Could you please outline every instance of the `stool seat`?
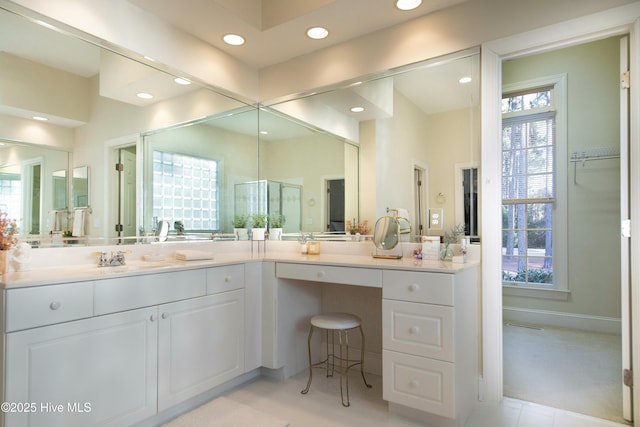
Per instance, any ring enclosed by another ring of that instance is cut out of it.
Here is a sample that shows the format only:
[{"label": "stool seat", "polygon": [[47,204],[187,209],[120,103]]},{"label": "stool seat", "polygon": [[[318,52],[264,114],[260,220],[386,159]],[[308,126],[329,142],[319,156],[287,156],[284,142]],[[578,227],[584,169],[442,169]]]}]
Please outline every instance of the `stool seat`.
[{"label": "stool seat", "polygon": [[310,324],[318,328],[333,330],[343,330],[352,329],[361,326],[362,321],[358,316],[347,313],[324,313],[313,316],[310,321]]}]

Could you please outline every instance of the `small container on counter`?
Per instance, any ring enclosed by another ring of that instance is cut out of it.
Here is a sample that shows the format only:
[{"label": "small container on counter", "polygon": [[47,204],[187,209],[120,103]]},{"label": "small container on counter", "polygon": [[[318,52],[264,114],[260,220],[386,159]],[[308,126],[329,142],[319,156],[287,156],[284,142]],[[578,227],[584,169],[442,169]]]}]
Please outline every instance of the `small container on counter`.
[{"label": "small container on counter", "polygon": [[310,255],[316,255],[320,254],[320,242],[316,241],[309,241],[311,242],[307,242],[307,253]]}]

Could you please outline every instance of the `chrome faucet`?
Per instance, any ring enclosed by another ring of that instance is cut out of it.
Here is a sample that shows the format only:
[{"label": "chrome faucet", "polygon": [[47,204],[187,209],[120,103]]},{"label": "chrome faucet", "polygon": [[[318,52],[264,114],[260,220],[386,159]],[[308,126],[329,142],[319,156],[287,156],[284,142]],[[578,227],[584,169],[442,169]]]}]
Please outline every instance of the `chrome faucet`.
[{"label": "chrome faucet", "polygon": [[109,260],[107,257],[107,253],[104,251],[99,253],[98,267],[121,266],[126,264],[125,256],[123,251],[111,252],[111,257]]}]

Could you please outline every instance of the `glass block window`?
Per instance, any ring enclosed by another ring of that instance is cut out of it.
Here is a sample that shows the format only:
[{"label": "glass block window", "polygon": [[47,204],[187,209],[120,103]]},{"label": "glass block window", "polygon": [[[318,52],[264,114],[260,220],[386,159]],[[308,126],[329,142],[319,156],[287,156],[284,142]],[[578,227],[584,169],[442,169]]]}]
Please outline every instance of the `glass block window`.
[{"label": "glass block window", "polygon": [[153,216],[160,220],[169,221],[171,225],[176,221],[182,221],[186,231],[212,231],[219,229],[219,196],[218,161],[193,157],[182,154],[158,151],[153,151]]}]

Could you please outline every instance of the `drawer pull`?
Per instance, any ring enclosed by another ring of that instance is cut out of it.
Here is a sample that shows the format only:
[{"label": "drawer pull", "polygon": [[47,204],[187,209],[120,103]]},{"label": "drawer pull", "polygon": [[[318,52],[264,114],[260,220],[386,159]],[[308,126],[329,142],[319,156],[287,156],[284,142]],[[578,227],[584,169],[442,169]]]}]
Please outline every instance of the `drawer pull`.
[{"label": "drawer pull", "polygon": [[231,283],[232,280],[231,275],[230,277],[229,275],[225,277],[224,281],[227,283]]},{"label": "drawer pull", "polygon": [[410,290],[408,291],[414,292],[418,290],[419,290],[419,285],[415,283],[409,285],[408,289]]},{"label": "drawer pull", "polygon": [[413,335],[419,334],[420,332],[420,328],[417,326],[411,326],[413,327],[409,328],[409,333]]},{"label": "drawer pull", "polygon": [[418,388],[420,384],[419,381],[414,379],[410,381],[409,386],[410,388],[414,389]]},{"label": "drawer pull", "polygon": [[49,306],[51,310],[57,310],[61,307],[61,303],[58,301],[53,301],[55,302],[51,302]]},{"label": "drawer pull", "polygon": [[320,271],[317,273],[317,277],[320,278],[324,278],[326,275],[325,271]]},{"label": "drawer pull", "polygon": [[156,316],[155,315],[151,315],[150,317],[150,321],[153,322],[157,321],[156,320]]},{"label": "drawer pull", "polygon": [[163,312],[161,316],[163,320],[164,319],[167,319],[169,316],[169,314],[165,312]]}]

